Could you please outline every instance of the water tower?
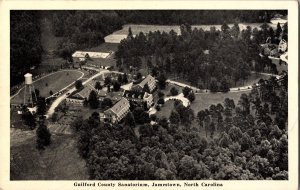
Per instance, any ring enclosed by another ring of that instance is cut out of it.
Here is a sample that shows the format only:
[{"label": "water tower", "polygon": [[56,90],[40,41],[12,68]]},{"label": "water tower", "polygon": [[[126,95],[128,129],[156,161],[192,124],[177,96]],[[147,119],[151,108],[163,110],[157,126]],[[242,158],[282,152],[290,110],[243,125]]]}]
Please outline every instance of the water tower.
[{"label": "water tower", "polygon": [[28,107],[31,103],[31,107],[34,107],[34,102],[38,101],[37,100],[37,99],[34,87],[32,81],[32,74],[28,73],[24,75],[25,79],[25,83],[24,100],[24,105],[28,105]]}]

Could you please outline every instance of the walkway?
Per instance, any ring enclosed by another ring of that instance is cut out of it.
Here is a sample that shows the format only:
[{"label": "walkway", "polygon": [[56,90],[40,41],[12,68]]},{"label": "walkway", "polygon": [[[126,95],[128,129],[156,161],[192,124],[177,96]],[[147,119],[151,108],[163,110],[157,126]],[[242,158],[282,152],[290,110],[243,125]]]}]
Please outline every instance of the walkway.
[{"label": "walkway", "polygon": [[[73,88],[66,92],[56,99],[54,101],[50,107],[46,115],[45,114],[46,118],[50,118],[54,112],[56,107],[64,100],[66,99],[68,95],[66,94],[70,94],[76,90],[76,89],[74,86]],[[98,73],[92,76],[81,84],[85,85],[86,84],[95,78],[96,78],[101,75],[110,71],[107,70],[103,70]]]},{"label": "walkway", "polygon": [[188,106],[190,105],[190,101],[186,98],[184,97],[183,93],[181,93],[176,96],[170,96],[165,98],[164,100],[165,102],[169,100],[180,100],[182,102],[183,106],[187,107]]},{"label": "walkway", "polygon": [[286,52],[280,56],[280,59],[288,64],[288,58],[287,58],[288,56],[288,52]]}]

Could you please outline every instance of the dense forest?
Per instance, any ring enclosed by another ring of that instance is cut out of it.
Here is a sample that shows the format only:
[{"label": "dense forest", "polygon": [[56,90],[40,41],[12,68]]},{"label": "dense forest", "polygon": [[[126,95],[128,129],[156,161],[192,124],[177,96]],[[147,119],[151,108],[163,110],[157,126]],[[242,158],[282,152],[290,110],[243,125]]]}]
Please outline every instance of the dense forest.
[{"label": "dense forest", "polygon": [[[123,126],[100,123],[98,113],[94,113],[88,120],[77,119],[72,126],[78,133],[78,149],[81,156],[86,159],[91,179],[102,180],[165,180],[222,179],[255,180],[268,179],[281,180],[288,179],[288,145],[287,122],[288,114],[287,73],[279,82],[273,77],[268,80],[261,80],[259,88],[253,89],[249,95],[242,94],[236,106],[232,99],[225,99],[224,104],[211,105],[209,109],[203,110],[196,114],[188,107],[186,108],[177,101],[168,122],[166,118],[159,119],[152,117],[157,123],[153,125],[146,123],[139,126],[139,137],[134,130],[136,118],[131,113],[131,122],[124,121]],[[197,121],[198,125],[191,125],[192,119]],[[200,133],[204,127],[207,134]]]},{"label": "dense forest", "polygon": [[[183,10],[170,11],[166,10],[153,10],[149,11],[141,10],[128,11],[124,10],[112,11],[83,11],[69,10],[67,11],[44,11],[45,15],[50,15],[53,31],[56,37],[61,37],[56,54],[67,60],[71,61],[71,55],[75,50],[80,49],[97,46],[104,42],[104,37],[116,30],[121,29],[123,24],[133,23],[134,24],[164,24],[171,25],[173,24],[180,25],[184,23],[193,24],[218,24],[240,22],[268,22],[275,14],[279,13],[283,15],[287,15],[287,11],[277,10],[245,10],[241,11],[231,10],[212,10],[214,14],[210,11],[204,10],[191,10],[187,11]],[[11,63],[11,86],[12,86],[22,81],[23,75],[26,72],[33,66],[38,66],[41,62],[42,53],[43,53],[41,41],[41,21],[44,17],[42,16],[41,11],[31,11],[24,10],[20,11],[11,11],[11,23],[10,27],[11,37],[11,45],[10,49]]]},{"label": "dense forest", "polygon": [[288,15],[286,10],[174,10],[145,10],[125,11],[121,11],[116,11],[120,17],[124,18],[127,23],[141,24],[178,25],[185,23],[194,24],[222,24],[225,22],[229,23],[240,22],[244,23],[269,22],[272,17],[276,14]]},{"label": "dense forest", "polygon": [[153,76],[158,71],[181,78],[200,88],[208,88],[213,91],[220,91],[227,92],[230,85],[240,81],[244,81],[248,78],[252,71],[277,73],[276,67],[267,56],[259,56],[260,52],[260,44],[265,43],[266,39],[270,36],[274,43],[278,43],[280,38],[287,30],[287,24],[283,27],[277,26],[276,32],[265,23],[259,28],[252,28],[248,26],[246,30],[240,30],[238,23],[235,23],[231,29],[226,23],[223,23],[220,31],[213,27],[208,31],[195,28],[192,30],[190,24],[185,24],[181,25],[181,35],[177,35],[174,31],[168,33],[156,31],[145,34],[141,33],[133,37],[130,27],[128,38],[121,41],[116,54],[117,64],[121,67],[127,68],[131,66],[141,69],[143,58],[149,70],[152,70]]},{"label": "dense forest", "polygon": [[23,74],[29,71],[31,67],[40,65],[42,53],[41,37],[41,33],[39,21],[39,12],[35,11],[11,11],[10,20],[11,18],[10,27],[10,41],[11,39],[10,48],[10,62],[11,60],[10,69],[10,75],[11,73],[10,80],[11,86],[15,85],[21,80],[23,80]]}]

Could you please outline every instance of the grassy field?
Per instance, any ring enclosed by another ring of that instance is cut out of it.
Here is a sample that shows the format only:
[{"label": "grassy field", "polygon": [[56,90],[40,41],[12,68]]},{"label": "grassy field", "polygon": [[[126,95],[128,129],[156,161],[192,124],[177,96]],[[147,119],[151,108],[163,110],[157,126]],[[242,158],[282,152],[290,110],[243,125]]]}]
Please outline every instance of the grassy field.
[{"label": "grassy field", "polygon": [[[74,70],[70,70],[66,71],[61,71],[54,73],[51,75],[41,79],[33,83],[34,87],[40,91],[40,96],[45,97],[47,97],[51,95],[49,93],[51,89],[54,93],[62,89],[73,82],[81,76],[82,74],[81,72]],[[11,101],[11,103],[17,103],[15,104],[21,103],[23,102],[24,92],[24,88],[23,88],[18,95],[14,97]],[[47,82],[48,86],[45,86]]]},{"label": "grassy field", "polygon": [[111,58],[106,59],[102,58],[94,58],[92,59],[87,61],[87,65],[89,64],[99,66],[109,66],[116,67],[116,60],[114,59],[109,59]]},{"label": "grassy field", "polygon": [[165,103],[163,107],[161,107],[161,110],[156,112],[155,116],[156,114],[158,118],[162,118],[164,117],[169,118],[169,117],[171,113],[174,108],[174,102],[176,101],[172,100],[170,100],[166,102]]},{"label": "grassy field", "polygon": [[77,154],[76,139],[72,136],[65,135],[61,136],[52,135],[52,144],[43,151],[39,152],[35,147],[36,143],[35,141],[35,137],[30,138],[17,145],[11,145],[11,161],[10,165],[11,169],[11,173],[10,176],[11,180],[81,180],[88,179],[88,175],[84,160]]},{"label": "grassy field", "polygon": [[195,101],[191,104],[191,107],[194,111],[196,115],[200,110],[201,110],[209,108],[210,105],[215,104],[221,103],[223,105],[225,98],[229,98],[234,100],[235,102],[235,104],[237,104],[240,97],[243,93],[247,94],[251,91],[247,91],[243,92],[237,92],[219,93],[214,93],[204,94],[206,93],[201,94],[197,94],[195,95],[196,97]]},{"label": "grassy field", "polygon": [[[195,101],[190,105],[196,115],[200,110],[203,110],[209,108],[210,105],[215,104],[215,105],[219,103],[223,104],[225,98],[230,98],[234,100],[236,105],[241,95],[241,94],[245,93],[247,94],[251,91],[248,91],[244,92],[236,92],[222,93],[218,93],[204,94],[206,93],[201,94],[197,94],[195,95],[196,97]],[[169,118],[170,115],[172,110],[174,109],[174,101],[172,100],[168,100],[170,101],[165,102],[164,106],[161,108],[162,109],[155,114],[160,118],[164,117]]]}]

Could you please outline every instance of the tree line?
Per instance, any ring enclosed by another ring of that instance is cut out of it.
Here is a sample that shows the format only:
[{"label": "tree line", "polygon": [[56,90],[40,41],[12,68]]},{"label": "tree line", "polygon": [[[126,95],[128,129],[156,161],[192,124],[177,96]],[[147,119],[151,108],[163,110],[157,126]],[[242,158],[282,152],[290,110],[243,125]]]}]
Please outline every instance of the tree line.
[{"label": "tree line", "polygon": [[260,29],[248,26],[245,31],[240,29],[237,22],[231,28],[224,22],[220,31],[213,27],[208,31],[195,28],[193,30],[189,24],[183,24],[180,26],[181,34],[177,35],[172,29],[169,33],[157,31],[146,34],[140,33],[134,37],[130,28],[129,29],[128,37],[121,42],[116,53],[117,65],[121,68],[123,67],[128,68],[133,67],[140,69],[144,63],[151,72],[154,77],[158,72],[167,74],[171,78],[181,78],[197,87],[209,89],[213,92],[219,91],[226,92],[234,85],[238,82],[244,83],[250,75],[251,71],[277,73],[276,65],[266,56],[260,56],[260,44],[265,43],[266,39],[272,34],[272,40],[277,42],[281,35],[287,31],[287,24],[283,31],[280,25],[277,26],[276,34],[274,34],[274,30],[265,23],[260,26]]},{"label": "tree line", "polygon": [[23,81],[24,77],[23,75],[27,72],[29,72],[31,67],[40,65],[41,59],[41,55],[43,51],[41,43],[41,32],[39,20],[40,14],[36,11],[28,11],[12,10],[10,16],[10,80],[10,86],[13,86]]},{"label": "tree line", "polygon": [[[287,121],[288,114],[287,99],[287,75],[278,83],[274,78],[260,81],[261,86],[252,90],[250,94],[242,94],[237,104],[231,99],[226,98],[223,104],[211,105],[209,109],[201,110],[196,116],[191,108],[182,106],[181,102],[176,102],[169,119],[152,116],[150,118],[156,124],[144,123],[138,127],[138,136],[128,121],[121,125],[116,124],[112,125],[100,122],[99,113],[94,113],[88,120],[77,119],[72,125],[78,135],[78,150],[80,155],[85,158],[87,163],[90,179],[103,180],[184,180],[216,179],[225,180],[231,179],[244,180],[261,180],[265,179],[282,180],[288,179],[288,144]],[[197,125],[192,124],[193,119],[198,121]],[[135,119],[134,113],[131,119],[133,123]]]},{"label": "tree line", "polygon": [[144,10],[126,11],[122,10],[120,11],[116,11],[121,18],[122,16],[127,23],[142,24],[148,24],[171,25],[176,25],[184,23],[197,24],[223,24],[223,22],[233,23],[237,21],[240,22],[250,23],[261,22],[269,22],[272,17],[276,14],[288,15],[286,10]]}]

